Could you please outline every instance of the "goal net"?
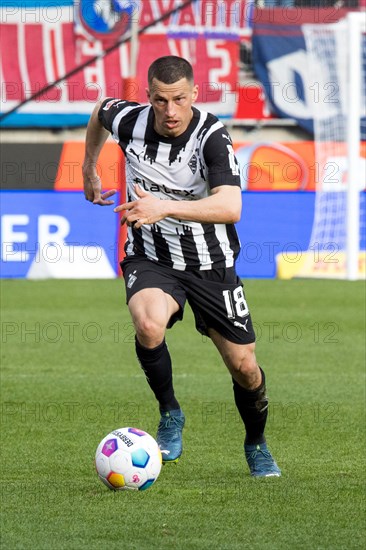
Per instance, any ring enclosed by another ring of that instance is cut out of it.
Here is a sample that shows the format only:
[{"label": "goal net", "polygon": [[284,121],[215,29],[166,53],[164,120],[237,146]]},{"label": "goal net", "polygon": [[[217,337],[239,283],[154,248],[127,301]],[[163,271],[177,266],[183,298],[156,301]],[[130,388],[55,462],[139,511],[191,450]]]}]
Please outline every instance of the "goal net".
[{"label": "goal net", "polygon": [[307,52],[309,80],[313,108],[316,178],[316,187],[314,221],[308,250],[305,254],[298,276],[358,279],[365,275],[365,192],[366,170],[366,99],[365,95],[366,81],[366,64],[365,13],[351,12],[346,18],[335,24],[327,25],[320,24],[303,26]]}]

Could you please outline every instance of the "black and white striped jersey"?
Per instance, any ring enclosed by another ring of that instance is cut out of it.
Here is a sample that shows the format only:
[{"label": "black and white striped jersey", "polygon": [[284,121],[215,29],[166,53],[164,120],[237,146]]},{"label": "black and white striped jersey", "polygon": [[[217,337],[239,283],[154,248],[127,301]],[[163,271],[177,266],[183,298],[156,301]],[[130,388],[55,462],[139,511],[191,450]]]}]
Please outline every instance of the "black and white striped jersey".
[{"label": "black and white striped jersey", "polygon": [[[193,107],[193,117],[188,127],[184,133],[174,138],[170,138],[159,135],[154,129],[154,113],[151,106],[115,99],[106,99],[99,110],[99,120],[121,147],[126,157],[126,172],[127,200],[132,201],[138,198],[134,189],[136,182],[146,191],[163,200],[197,200],[208,196],[212,188],[222,185],[240,186],[239,166],[235,157],[230,136],[221,122],[213,115]],[[204,270],[223,267],[232,267],[239,252],[240,244],[234,224],[221,224],[201,223],[165,218],[157,223],[143,226],[137,230],[132,227],[128,227],[128,236],[125,248],[126,254],[143,256],[177,270]]]}]

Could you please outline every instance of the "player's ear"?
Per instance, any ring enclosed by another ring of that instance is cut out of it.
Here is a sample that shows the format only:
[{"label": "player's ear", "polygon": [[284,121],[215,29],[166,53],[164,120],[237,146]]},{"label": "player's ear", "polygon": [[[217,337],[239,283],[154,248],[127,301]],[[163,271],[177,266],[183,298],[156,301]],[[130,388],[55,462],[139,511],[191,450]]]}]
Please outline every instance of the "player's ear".
[{"label": "player's ear", "polygon": [[146,94],[149,101],[150,102],[151,102],[150,99],[151,95],[149,89],[150,88],[145,88]]},{"label": "player's ear", "polygon": [[196,84],[193,86],[192,95],[192,103],[193,103],[197,100],[198,94],[199,89],[198,84]]}]

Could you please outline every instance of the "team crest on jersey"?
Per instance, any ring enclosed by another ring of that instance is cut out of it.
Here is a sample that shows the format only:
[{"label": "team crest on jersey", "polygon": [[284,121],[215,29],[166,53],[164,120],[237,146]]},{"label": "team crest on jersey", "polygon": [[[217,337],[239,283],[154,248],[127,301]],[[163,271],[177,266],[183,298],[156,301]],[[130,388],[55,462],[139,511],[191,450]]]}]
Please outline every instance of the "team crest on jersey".
[{"label": "team crest on jersey", "polygon": [[131,274],[129,274],[128,278],[127,287],[130,288],[131,288],[137,279],[137,278],[136,274],[135,276],[136,270]]},{"label": "team crest on jersey", "polygon": [[197,158],[195,154],[191,157],[191,158],[189,162],[188,163],[189,168],[190,168],[193,174],[195,174],[197,170]]}]

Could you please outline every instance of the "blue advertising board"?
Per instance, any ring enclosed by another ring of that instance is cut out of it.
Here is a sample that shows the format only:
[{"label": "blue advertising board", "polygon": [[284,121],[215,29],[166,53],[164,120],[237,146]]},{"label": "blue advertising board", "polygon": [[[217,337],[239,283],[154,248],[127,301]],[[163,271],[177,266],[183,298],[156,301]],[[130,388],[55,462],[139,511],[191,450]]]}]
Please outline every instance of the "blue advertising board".
[{"label": "blue advertising board", "polygon": [[27,277],[31,268],[44,263],[56,273],[65,258],[69,268],[81,269],[80,258],[83,265],[92,273],[100,273],[99,267],[102,254],[104,266],[109,264],[108,273],[116,273],[117,257],[117,216],[111,207],[98,207],[86,201],[83,192],[27,191],[22,192],[12,191],[1,191],[1,278],[20,278]]},{"label": "blue advertising board", "polygon": [[[117,276],[117,243],[118,219],[112,208],[95,206],[86,201],[83,192],[31,191],[3,191],[1,195],[1,278],[19,278],[30,277],[33,272],[38,276],[41,263],[48,269],[40,275],[60,278]],[[237,269],[240,276],[246,278],[272,278],[276,276],[276,255],[306,250],[309,242],[313,218],[314,204],[314,192],[244,192],[242,219],[236,226],[243,247],[237,262]],[[101,267],[101,250],[104,256],[103,271]]]},{"label": "blue advertising board", "polygon": [[276,254],[282,255],[285,261],[290,258],[292,252],[298,252],[300,257],[302,251],[307,250],[309,243],[313,221],[315,192],[287,192],[276,191],[272,192],[243,192],[243,204],[241,220],[237,225],[237,229],[241,243],[241,252],[236,264],[238,273],[243,278],[276,278]]}]

